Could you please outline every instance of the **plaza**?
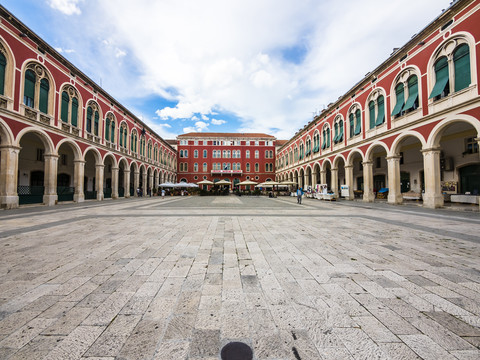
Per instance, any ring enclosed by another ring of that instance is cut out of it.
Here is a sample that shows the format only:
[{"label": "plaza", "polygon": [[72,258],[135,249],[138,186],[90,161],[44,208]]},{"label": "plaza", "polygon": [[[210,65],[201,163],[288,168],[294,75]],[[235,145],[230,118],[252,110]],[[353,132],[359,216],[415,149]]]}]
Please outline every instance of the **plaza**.
[{"label": "plaza", "polygon": [[0,359],[219,359],[222,347],[235,340],[251,346],[255,360],[362,359],[480,359],[480,220],[477,213],[348,201],[328,202],[306,199],[298,206],[292,197],[160,197],[66,203],[54,207],[32,206],[0,212]]}]

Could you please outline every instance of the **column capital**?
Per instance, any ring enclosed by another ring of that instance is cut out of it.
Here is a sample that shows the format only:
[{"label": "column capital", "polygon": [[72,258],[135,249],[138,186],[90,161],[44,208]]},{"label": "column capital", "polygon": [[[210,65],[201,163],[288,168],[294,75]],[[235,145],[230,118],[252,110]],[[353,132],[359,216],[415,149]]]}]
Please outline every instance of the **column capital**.
[{"label": "column capital", "polygon": [[112,167],[111,170],[114,171],[118,171],[119,169],[118,165],[117,167]]},{"label": "column capital", "polygon": [[441,152],[441,148],[439,147],[430,147],[432,148],[421,149],[420,151],[422,154],[427,153],[433,152],[433,153],[437,152],[439,153]]},{"label": "column capital", "polygon": [[59,157],[59,155],[55,154],[44,154],[44,158],[54,158],[58,159]]},{"label": "column capital", "polygon": [[1,144],[3,145],[0,145],[0,150],[5,149],[17,150],[20,151],[21,149],[21,147],[19,146],[5,144]]},{"label": "column capital", "polygon": [[386,160],[389,161],[400,161],[401,157],[400,155],[394,155],[386,157]]},{"label": "column capital", "polygon": [[87,162],[84,160],[74,160],[73,162],[77,164],[84,164]]},{"label": "column capital", "polygon": [[346,169],[350,169],[354,167],[353,165],[345,165],[344,168]]},{"label": "column capital", "polygon": [[362,165],[365,166],[371,166],[373,165],[373,161],[362,161]]},{"label": "column capital", "polygon": [[103,164],[96,164],[95,167],[98,168],[103,168],[106,166]]},{"label": "column capital", "polygon": [[331,168],[331,171],[338,171],[338,168]]}]

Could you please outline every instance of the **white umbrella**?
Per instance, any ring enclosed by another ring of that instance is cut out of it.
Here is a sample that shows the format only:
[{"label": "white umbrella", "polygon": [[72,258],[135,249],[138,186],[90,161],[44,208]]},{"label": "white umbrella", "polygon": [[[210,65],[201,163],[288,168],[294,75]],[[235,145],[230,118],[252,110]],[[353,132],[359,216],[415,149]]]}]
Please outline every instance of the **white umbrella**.
[{"label": "white umbrella", "polygon": [[231,185],[231,184],[228,180],[222,179],[224,180],[221,180],[215,183],[215,185]]},{"label": "white umbrella", "polygon": [[175,184],[174,184],[170,182],[165,182],[167,183],[163,183],[158,186],[160,187],[175,187]]},{"label": "white umbrella", "polygon": [[285,180],[287,181],[283,181],[279,184],[282,185],[294,185],[298,184],[296,182]]},{"label": "white umbrella", "polygon": [[238,185],[256,185],[259,183],[250,180],[247,180],[243,181],[239,183],[235,184]]},{"label": "white umbrella", "polygon": [[213,185],[213,182],[208,180],[203,180],[201,181],[196,183],[199,185]]},{"label": "white umbrella", "polygon": [[261,183],[256,186],[259,187],[272,187],[276,185],[277,185],[281,184],[275,181],[267,181],[262,183]]}]

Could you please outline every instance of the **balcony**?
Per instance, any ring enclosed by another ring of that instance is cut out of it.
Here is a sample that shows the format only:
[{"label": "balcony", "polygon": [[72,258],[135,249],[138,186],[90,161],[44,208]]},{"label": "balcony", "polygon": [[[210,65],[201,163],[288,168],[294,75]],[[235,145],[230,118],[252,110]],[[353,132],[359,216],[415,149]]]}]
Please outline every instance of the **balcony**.
[{"label": "balcony", "polygon": [[241,170],[211,170],[211,174],[214,175],[240,175],[240,177],[243,173],[243,171]]}]

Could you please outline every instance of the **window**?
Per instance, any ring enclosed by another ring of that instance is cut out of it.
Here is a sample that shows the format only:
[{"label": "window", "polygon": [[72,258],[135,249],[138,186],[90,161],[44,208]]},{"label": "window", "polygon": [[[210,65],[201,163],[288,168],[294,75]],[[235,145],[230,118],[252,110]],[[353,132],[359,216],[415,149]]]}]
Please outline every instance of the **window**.
[{"label": "window", "polygon": [[246,158],[250,158],[250,151],[248,150],[246,150],[245,156]]},{"label": "window", "polygon": [[44,159],[44,149],[38,148],[37,147],[36,156],[36,160],[38,161],[42,161],[43,163]]},{"label": "window", "polygon": [[145,136],[142,135],[140,138],[140,154],[141,156],[145,156],[145,149],[146,151],[145,147],[146,143],[145,142]]},{"label": "window", "polygon": [[184,157],[187,158],[188,158],[188,150],[184,150]]},{"label": "window", "polygon": [[194,172],[198,172],[198,163],[194,163],[194,167],[193,170]]},{"label": "window", "polygon": [[250,172],[250,163],[246,163],[246,172]]},{"label": "window", "polygon": [[[371,100],[369,101],[368,106],[369,128],[372,129],[383,124],[385,120],[384,96],[378,91],[371,96]],[[413,89],[408,94],[412,94],[412,98],[415,106],[415,99],[418,106],[418,90],[415,97],[413,94]]]},{"label": "window", "polygon": [[[313,143],[313,153],[318,153],[320,150],[320,133],[317,131],[315,131],[313,139],[314,139]],[[286,157],[286,165],[288,165],[288,157]]]},{"label": "window", "polygon": [[188,170],[188,163],[184,163],[184,171],[187,172]]},{"label": "window", "polygon": [[95,111],[94,118],[94,135],[98,136],[99,132],[99,112],[97,111]]},{"label": "window", "polygon": [[[50,87],[49,81],[47,77],[47,74],[43,67],[37,64],[32,63],[27,66],[27,70],[25,71],[24,88],[24,104],[29,107],[33,108],[37,106],[40,112],[47,114],[49,109]],[[6,64],[5,60],[3,67],[5,68]],[[38,99],[38,103],[36,103],[36,99]]]},{"label": "window", "polygon": [[478,143],[475,139],[475,137],[470,137],[465,139],[465,154],[469,154],[478,153],[479,151]]},{"label": "window", "polygon": [[6,67],[7,63],[5,55],[1,52],[0,53],[0,95],[5,95],[5,83],[6,71]]},{"label": "window", "polygon": [[131,134],[131,151],[135,153],[137,153],[137,133],[134,129]]},{"label": "window", "polygon": [[392,117],[394,118],[402,115],[401,111],[404,105],[405,98],[404,93],[404,85],[403,83],[399,83],[395,88],[395,92],[396,104],[391,114]]},{"label": "window", "polygon": [[106,140],[111,142],[114,143],[115,137],[115,120],[113,116],[113,114],[109,113],[107,116],[105,123],[105,138]]},{"label": "window", "polygon": [[259,157],[259,151],[257,150],[255,150],[255,158],[258,159]]},{"label": "window", "polygon": [[269,170],[269,164],[267,163],[265,163],[265,172],[268,172]]},{"label": "window", "polygon": [[361,113],[360,109],[357,109],[355,112],[355,120],[356,118],[355,126],[354,135],[356,135],[360,134],[361,130]]},{"label": "window", "polygon": [[304,157],[304,145],[302,142],[299,147],[299,160],[302,160]]},{"label": "window", "polygon": [[180,150],[179,155],[180,158],[184,158],[184,151],[182,150]]},{"label": "window", "polygon": [[327,124],[325,126],[323,130],[323,137],[322,150],[328,149],[330,146],[330,129]]},{"label": "window", "polygon": [[194,158],[198,158],[198,150],[194,150]]},{"label": "window", "polygon": [[208,166],[206,162],[204,163],[203,164],[203,172],[207,172],[208,170]]},{"label": "window", "polygon": [[455,82],[454,87],[454,91],[456,92],[463,89],[468,87],[471,82],[470,59],[469,45],[465,44],[461,44],[461,45],[457,47],[453,54],[454,70]]},{"label": "window", "polygon": [[[311,154],[311,140],[309,137],[306,141],[306,149],[305,156],[307,156]],[[272,159],[273,157],[273,153],[271,157]]]},{"label": "window", "polygon": [[120,130],[120,141],[119,139],[120,145],[121,147],[126,148],[127,146],[127,138],[128,134],[127,127],[125,123],[122,123]]},{"label": "window", "polygon": [[255,172],[259,172],[259,164],[257,163],[255,163]]},{"label": "window", "polygon": [[63,123],[69,123],[73,126],[78,127],[78,109],[79,105],[77,96],[78,96],[76,91],[73,87],[69,86],[62,91],[61,102],[61,112],[60,117]]},{"label": "window", "polygon": [[207,150],[203,150],[203,158],[207,158]]}]

